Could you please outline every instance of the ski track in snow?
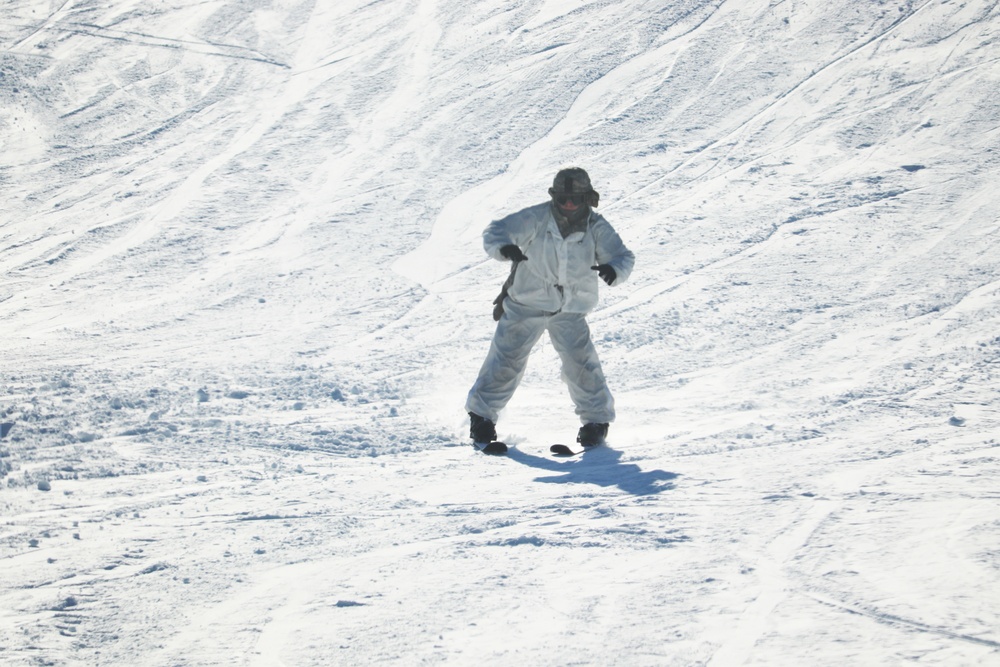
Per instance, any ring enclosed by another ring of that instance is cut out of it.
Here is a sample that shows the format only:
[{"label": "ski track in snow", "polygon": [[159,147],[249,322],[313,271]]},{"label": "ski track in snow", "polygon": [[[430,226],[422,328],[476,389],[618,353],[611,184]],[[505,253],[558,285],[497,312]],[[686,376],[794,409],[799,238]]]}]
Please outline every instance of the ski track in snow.
[{"label": "ski track in snow", "polygon": [[[134,665],[523,664],[627,665],[996,664],[1000,652],[998,527],[1000,308],[997,196],[1000,5],[994,2],[726,1],[505,3],[446,0],[108,3],[13,1],[0,8],[0,308],[0,509],[0,664]],[[601,209],[638,256],[631,283],[606,291],[589,321],[620,411],[607,446],[567,460],[548,456],[550,443],[571,443],[578,426],[546,337],[498,426],[509,456],[483,457],[466,444],[465,394],[489,346],[491,302],[507,270],[483,255],[479,234],[490,219],[542,200],[554,171],[571,163],[588,168],[602,197]]]}]

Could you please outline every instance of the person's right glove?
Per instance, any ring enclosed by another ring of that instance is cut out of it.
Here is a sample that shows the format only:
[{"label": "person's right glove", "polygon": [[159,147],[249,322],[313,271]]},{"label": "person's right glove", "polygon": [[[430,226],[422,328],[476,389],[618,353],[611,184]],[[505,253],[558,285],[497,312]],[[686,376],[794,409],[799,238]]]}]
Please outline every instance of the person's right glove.
[{"label": "person's right glove", "polygon": [[506,258],[516,262],[526,261],[528,259],[517,245],[509,244],[500,248],[500,254]]}]

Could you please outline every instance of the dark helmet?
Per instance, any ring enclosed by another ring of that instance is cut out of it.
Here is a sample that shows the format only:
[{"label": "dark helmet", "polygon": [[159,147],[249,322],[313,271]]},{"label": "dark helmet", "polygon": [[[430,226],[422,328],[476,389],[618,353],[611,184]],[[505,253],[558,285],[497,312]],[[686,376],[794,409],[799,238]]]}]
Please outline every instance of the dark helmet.
[{"label": "dark helmet", "polygon": [[599,195],[592,187],[589,176],[584,169],[576,167],[559,170],[554,179],[551,187],[548,192],[558,206],[563,207],[569,200],[578,205],[584,204],[591,207],[597,207],[599,202]]}]

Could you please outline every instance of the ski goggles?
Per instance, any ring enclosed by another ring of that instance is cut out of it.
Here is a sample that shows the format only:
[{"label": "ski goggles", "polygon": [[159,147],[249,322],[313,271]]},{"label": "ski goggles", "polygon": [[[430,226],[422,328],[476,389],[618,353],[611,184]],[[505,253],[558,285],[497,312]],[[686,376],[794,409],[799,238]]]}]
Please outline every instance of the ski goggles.
[{"label": "ski goggles", "polygon": [[570,203],[575,206],[589,205],[592,206],[597,206],[598,194],[594,191],[581,193],[577,192],[571,193],[563,193],[557,192],[550,187],[549,194],[558,205],[564,206]]}]

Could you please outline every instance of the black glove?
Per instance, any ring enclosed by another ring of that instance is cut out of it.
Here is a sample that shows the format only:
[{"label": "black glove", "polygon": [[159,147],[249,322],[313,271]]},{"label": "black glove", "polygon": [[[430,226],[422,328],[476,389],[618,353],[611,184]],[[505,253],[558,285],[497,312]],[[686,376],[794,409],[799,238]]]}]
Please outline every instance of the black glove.
[{"label": "black glove", "polygon": [[516,262],[526,261],[528,259],[517,245],[509,244],[500,248],[500,254],[506,258]]},{"label": "black glove", "polygon": [[597,271],[599,275],[609,286],[613,284],[617,277],[616,271],[608,264],[603,264],[591,267],[591,269]]}]

